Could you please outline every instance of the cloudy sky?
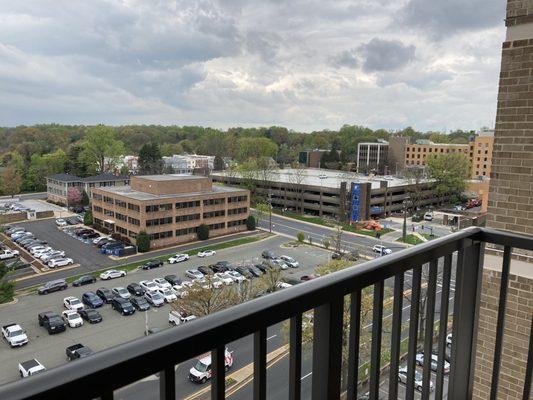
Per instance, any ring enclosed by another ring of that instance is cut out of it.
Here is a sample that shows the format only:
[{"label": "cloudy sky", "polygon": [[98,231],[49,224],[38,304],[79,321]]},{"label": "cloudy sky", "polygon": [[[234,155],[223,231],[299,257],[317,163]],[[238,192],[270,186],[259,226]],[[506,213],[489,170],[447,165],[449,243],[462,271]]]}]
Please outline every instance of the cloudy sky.
[{"label": "cloudy sky", "polygon": [[342,124],[359,124],[376,128],[399,129],[409,125],[420,130],[473,129],[494,124],[501,44],[505,33],[503,23],[505,2],[501,0],[249,0],[79,0],[0,0],[0,126],[41,123],[106,124],[190,124],[216,127],[281,125],[298,130],[338,129]]}]

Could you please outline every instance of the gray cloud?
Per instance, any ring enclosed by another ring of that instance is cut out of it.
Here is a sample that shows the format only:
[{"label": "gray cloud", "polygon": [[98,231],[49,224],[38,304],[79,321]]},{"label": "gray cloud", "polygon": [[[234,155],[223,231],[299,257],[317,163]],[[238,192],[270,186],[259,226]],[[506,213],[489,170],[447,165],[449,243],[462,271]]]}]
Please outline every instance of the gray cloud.
[{"label": "gray cloud", "polygon": [[367,43],[360,46],[359,50],[364,58],[363,70],[369,72],[391,71],[396,70],[404,66],[415,58],[415,45],[406,45],[398,40],[385,40],[377,38],[374,38]]},{"label": "gray cloud", "polygon": [[359,63],[357,57],[357,53],[356,49],[351,49],[349,50],[345,50],[335,56],[332,61],[332,64],[337,67],[344,67],[353,69],[357,68]]},{"label": "gray cloud", "polygon": [[431,33],[435,38],[440,39],[450,36],[462,31],[472,31],[490,28],[502,23],[505,13],[505,3],[500,0],[443,0],[439,1],[417,0],[410,0],[398,14],[397,22],[406,27],[413,26],[419,28],[423,31]]}]

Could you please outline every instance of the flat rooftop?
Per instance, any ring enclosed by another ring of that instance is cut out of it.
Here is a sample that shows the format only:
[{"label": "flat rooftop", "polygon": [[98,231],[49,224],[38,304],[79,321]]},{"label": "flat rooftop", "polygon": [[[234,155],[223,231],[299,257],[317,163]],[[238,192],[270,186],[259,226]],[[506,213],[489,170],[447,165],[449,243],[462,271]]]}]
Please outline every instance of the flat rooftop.
[{"label": "flat rooftop", "polygon": [[[308,168],[301,170],[288,168],[286,169],[279,169],[272,172],[269,181],[278,182],[296,183],[299,179],[295,178],[300,174],[303,175],[299,183],[306,185],[321,186],[331,188],[339,188],[342,181],[346,181],[350,187],[351,182],[358,183],[365,183],[370,182],[372,189],[379,189],[381,181],[387,181],[389,187],[396,187],[410,184],[409,180],[388,175],[370,176],[345,171]],[[223,171],[218,171],[211,176],[223,176],[227,174]],[[238,177],[238,173],[233,174]]]},{"label": "flat rooftop", "polygon": [[101,191],[126,197],[134,200],[145,201],[163,199],[170,199],[185,198],[202,195],[227,193],[236,192],[241,192],[245,189],[236,188],[214,184],[213,183],[211,191],[192,192],[172,194],[153,194],[132,189],[130,186],[101,187],[96,189],[101,190]]},{"label": "flat rooftop", "polygon": [[139,175],[138,178],[155,181],[164,181],[185,180],[196,179],[207,178],[201,175],[181,174],[162,174],[160,175]]}]

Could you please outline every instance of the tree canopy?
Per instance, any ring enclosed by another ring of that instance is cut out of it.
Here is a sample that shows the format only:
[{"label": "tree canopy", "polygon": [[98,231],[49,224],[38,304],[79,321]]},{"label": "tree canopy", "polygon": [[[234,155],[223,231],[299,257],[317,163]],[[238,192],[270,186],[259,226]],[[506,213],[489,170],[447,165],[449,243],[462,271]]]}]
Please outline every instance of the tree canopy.
[{"label": "tree canopy", "polygon": [[431,154],[426,159],[426,163],[429,177],[436,181],[436,187],[437,195],[442,197],[446,194],[460,196],[464,191],[466,187],[466,180],[468,176],[469,168],[469,161],[466,155],[462,153],[448,153],[446,154]]}]

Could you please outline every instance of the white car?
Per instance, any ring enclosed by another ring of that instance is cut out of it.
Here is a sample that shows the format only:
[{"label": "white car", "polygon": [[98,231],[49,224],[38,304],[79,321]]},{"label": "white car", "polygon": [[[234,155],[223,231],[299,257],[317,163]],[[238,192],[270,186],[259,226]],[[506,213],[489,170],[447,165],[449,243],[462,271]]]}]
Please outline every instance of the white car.
[{"label": "white car", "polygon": [[62,258],[65,256],[65,252],[63,251],[54,250],[43,254],[41,254],[39,258],[44,262],[47,262],[54,258]]},{"label": "white car", "polygon": [[67,310],[62,312],[62,317],[65,322],[71,327],[69,328],[74,328],[81,327],[83,324],[83,320],[78,312],[73,310]]},{"label": "white car", "polygon": [[276,283],[276,288],[279,289],[283,289],[292,287],[294,285],[288,284],[290,283],[282,282],[281,281]]},{"label": "white car", "polygon": [[285,270],[289,269],[289,265],[283,260],[280,257],[279,259],[275,259],[271,260],[272,264],[275,266],[276,266],[282,270]]},{"label": "white car", "polygon": [[225,273],[217,272],[219,273],[215,273],[214,276],[215,277],[221,281],[224,285],[232,285],[234,282],[233,278],[228,275]]},{"label": "white car", "polygon": [[43,255],[48,253],[54,251],[54,249],[50,247],[46,247],[43,249],[41,249],[34,252],[33,255],[35,258],[39,258]]},{"label": "white car", "polygon": [[4,250],[0,250],[0,260],[4,260],[15,257],[19,255],[19,251],[15,250],[8,249]]},{"label": "white car", "polygon": [[143,280],[138,283],[145,292],[153,291],[157,291],[158,287],[156,283],[150,280]]},{"label": "white car", "polygon": [[206,251],[201,251],[197,253],[197,256],[201,258],[213,256],[217,253],[213,250],[204,250]]},{"label": "white car", "polygon": [[199,270],[195,269],[191,269],[186,271],[185,275],[190,278],[194,280],[202,279],[204,278],[204,274],[202,274]]},{"label": "white car", "polygon": [[236,271],[229,271],[225,272],[225,274],[233,279],[234,282],[239,283],[243,282],[247,279],[243,275]]},{"label": "white car", "polygon": [[56,225],[60,227],[67,226],[67,224],[66,220],[62,218],[59,218],[55,220]]},{"label": "white car", "polygon": [[65,307],[69,310],[80,311],[84,309],[84,305],[83,304],[78,298],[73,296],[70,296],[63,299],[63,303]]},{"label": "white car", "polygon": [[446,345],[449,347],[453,346],[452,345],[452,333],[451,333],[446,336]]},{"label": "white car", "polygon": [[430,213],[426,213],[424,216],[424,220],[427,221],[432,221],[433,219],[433,215]]},{"label": "white car", "polygon": [[[423,378],[421,373],[417,371],[415,371],[415,381],[414,383],[415,389],[421,392],[423,383]],[[398,381],[402,383],[406,383],[407,381],[407,369],[408,368],[404,367],[399,370],[398,375]],[[430,391],[433,391],[434,387],[433,382],[430,381]]]},{"label": "white car", "polygon": [[157,292],[162,296],[165,302],[169,303],[177,300],[177,296],[172,289],[168,288],[159,288]]},{"label": "white car", "polygon": [[[431,370],[435,372],[437,371],[438,361],[438,356],[432,353],[431,358]],[[419,352],[416,356],[416,361],[417,365],[422,366],[423,366],[424,362],[424,354]],[[445,359],[444,361],[444,374],[448,374],[450,371],[450,365]]]},{"label": "white car", "polygon": [[177,284],[173,286],[172,289],[178,298],[182,298],[188,295],[188,291],[186,290],[186,286],[185,286]]},{"label": "white car", "polygon": [[165,301],[163,297],[156,291],[147,291],[144,295],[145,299],[151,304],[156,307],[159,307],[164,305]]},{"label": "white car", "polygon": [[383,255],[387,255],[392,253],[392,250],[383,245],[375,245],[372,247],[372,251],[376,253],[379,253]]},{"label": "white car", "polygon": [[21,378],[23,378],[34,375],[41,372],[45,371],[46,369],[39,361],[35,359],[30,360],[19,363],[18,367]]},{"label": "white car", "polygon": [[217,289],[223,286],[223,282],[214,276],[209,278],[204,278],[200,280],[196,280],[195,282],[199,284],[202,288],[206,289],[210,289],[213,288]]},{"label": "white car", "polygon": [[108,280],[122,277],[126,276],[126,271],[122,270],[109,269],[111,270],[107,270],[100,274],[100,279],[104,280]]},{"label": "white car", "polygon": [[293,258],[289,256],[283,255],[279,257],[281,258],[280,259],[284,261],[289,267],[293,268],[297,268],[299,267],[299,263]]},{"label": "white car", "polygon": [[104,236],[100,236],[98,237],[94,239],[93,239],[92,243],[96,245],[97,244],[101,241],[105,239],[109,239],[108,238]]},{"label": "white car", "polygon": [[170,264],[182,262],[189,260],[189,258],[190,258],[188,254],[176,254],[168,259],[168,263]]},{"label": "white car", "polygon": [[32,255],[36,253],[48,250],[52,249],[51,248],[50,246],[38,245],[39,246],[30,247],[30,249],[29,250]]},{"label": "white car", "polygon": [[155,283],[159,289],[171,289],[172,286],[166,279],[162,278],[156,278],[152,280]]},{"label": "white car", "polygon": [[179,312],[172,309],[169,313],[169,323],[177,326],[178,325],[196,319],[196,316],[192,315],[188,315],[184,312],[183,311]]},{"label": "white car", "polygon": [[73,260],[70,258],[56,258],[58,259],[53,259],[48,262],[48,266],[51,268],[60,267],[69,265],[73,264]]},{"label": "white car", "polygon": [[112,290],[112,294],[116,296],[124,299],[128,299],[131,298],[131,295],[128,290],[127,290],[123,287],[114,287]]},{"label": "white car", "polygon": [[16,324],[9,324],[2,327],[2,335],[12,348],[22,346],[28,343],[28,338],[25,332],[20,325]]}]

